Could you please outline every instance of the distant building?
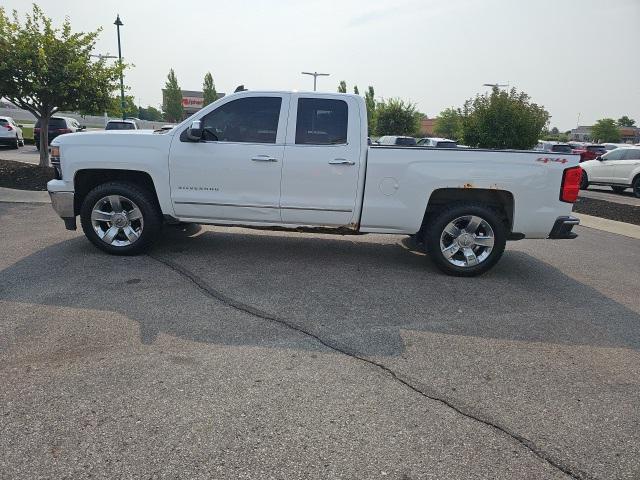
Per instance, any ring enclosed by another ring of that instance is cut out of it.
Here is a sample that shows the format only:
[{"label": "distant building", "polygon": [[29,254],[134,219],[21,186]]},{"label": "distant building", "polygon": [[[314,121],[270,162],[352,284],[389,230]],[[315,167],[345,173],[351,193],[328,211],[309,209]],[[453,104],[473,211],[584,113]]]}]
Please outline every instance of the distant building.
[{"label": "distant building", "polygon": [[430,119],[426,116],[421,119],[420,132],[422,135],[427,136],[433,136],[434,134],[434,129],[437,118]]},{"label": "distant building", "polygon": [[[591,135],[592,126],[578,126],[578,127],[569,131],[568,135],[569,141],[576,141],[587,142],[594,141]],[[640,128],[636,127],[619,127],[621,138],[621,143],[628,143],[632,144],[636,143],[640,143]]]},{"label": "distant building", "polygon": [[568,134],[568,138],[570,141],[574,141],[587,142],[591,141],[591,126],[579,126],[576,128],[571,130]]},{"label": "distant building", "polygon": [[[182,90],[182,105],[184,109],[184,118],[185,118],[195,113],[204,107],[204,96],[202,91],[196,91]],[[217,100],[225,96],[225,94],[223,93],[217,93]],[[163,105],[166,93],[165,89],[162,89],[163,97]]]}]

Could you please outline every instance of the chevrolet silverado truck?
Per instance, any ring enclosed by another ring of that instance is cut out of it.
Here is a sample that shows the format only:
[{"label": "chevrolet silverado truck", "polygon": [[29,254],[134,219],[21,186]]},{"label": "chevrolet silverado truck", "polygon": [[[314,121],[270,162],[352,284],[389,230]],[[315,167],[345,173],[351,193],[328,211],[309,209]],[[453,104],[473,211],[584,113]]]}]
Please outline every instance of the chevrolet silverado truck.
[{"label": "chevrolet silverado truck", "polygon": [[68,229],[75,229],[78,215],[86,237],[99,248],[111,254],[130,255],[142,252],[159,236],[164,223],[193,223],[352,234],[372,233],[413,235],[424,244],[433,263],[447,274],[472,277],[490,269],[501,257],[507,240],[575,238],[572,228],[580,222],[571,216],[572,204],[577,198],[581,176],[578,155],[528,151],[376,146],[367,145],[367,116],[364,100],[357,95],[321,93],[242,91],[219,99],[168,131],[113,131],[59,136],[51,143],[51,161],[57,176],[47,184],[53,206]]}]

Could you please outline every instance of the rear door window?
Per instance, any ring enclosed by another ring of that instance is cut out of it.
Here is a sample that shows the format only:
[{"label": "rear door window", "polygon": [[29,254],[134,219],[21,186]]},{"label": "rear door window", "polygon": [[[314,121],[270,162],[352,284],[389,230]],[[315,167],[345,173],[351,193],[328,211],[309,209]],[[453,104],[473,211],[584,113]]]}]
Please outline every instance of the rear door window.
[{"label": "rear door window", "polygon": [[401,137],[396,139],[396,145],[407,146],[415,146],[416,142],[415,138],[414,138]]},{"label": "rear door window", "polygon": [[320,145],[338,145],[347,143],[348,119],[348,107],[346,102],[342,100],[314,98],[300,98],[298,101],[295,144]]},{"label": "rear door window", "polygon": [[572,153],[572,148],[568,145],[553,145],[551,149],[552,152],[559,153]]}]

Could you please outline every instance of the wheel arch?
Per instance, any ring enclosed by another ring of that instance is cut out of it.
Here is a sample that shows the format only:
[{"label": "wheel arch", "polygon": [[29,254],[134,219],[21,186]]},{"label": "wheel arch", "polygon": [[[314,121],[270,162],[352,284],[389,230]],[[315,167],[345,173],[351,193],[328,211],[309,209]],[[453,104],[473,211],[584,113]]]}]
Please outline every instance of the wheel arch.
[{"label": "wheel arch", "polygon": [[108,182],[119,181],[133,184],[144,189],[152,195],[157,207],[161,211],[156,188],[153,179],[149,173],[141,170],[105,169],[83,169],[75,172],[74,179],[74,213],[78,215],[85,198],[90,191],[98,186]]},{"label": "wheel arch", "polygon": [[506,190],[473,188],[441,188],[433,191],[429,198],[421,226],[421,232],[425,229],[428,224],[429,220],[445,207],[455,203],[474,203],[488,206],[498,211],[504,222],[508,233],[512,232],[515,206],[514,197],[512,193]]}]

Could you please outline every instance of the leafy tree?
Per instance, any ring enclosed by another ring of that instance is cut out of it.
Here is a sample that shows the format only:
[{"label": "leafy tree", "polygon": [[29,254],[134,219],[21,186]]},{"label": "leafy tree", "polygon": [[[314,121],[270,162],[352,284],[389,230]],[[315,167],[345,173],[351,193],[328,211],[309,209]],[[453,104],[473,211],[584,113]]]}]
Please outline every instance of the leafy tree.
[{"label": "leafy tree", "polygon": [[621,137],[620,132],[615,120],[610,118],[606,118],[597,121],[591,129],[591,138],[599,142],[619,142]]},{"label": "leafy tree", "polygon": [[179,86],[174,70],[170,69],[165,86],[163,109],[164,114],[169,122],[177,122],[181,120],[184,113],[182,102],[182,92]]},{"label": "leafy tree", "polygon": [[163,121],[162,113],[160,110],[152,106],[148,106],[147,108],[140,107],[139,112],[138,118],[142,120],[155,121]]},{"label": "leafy tree", "polygon": [[217,94],[212,76],[210,72],[207,72],[205,75],[203,85],[204,106],[205,106],[213,102],[217,99]]},{"label": "leafy tree", "polygon": [[551,134],[554,135],[558,135],[560,133],[558,128],[557,127],[553,127],[550,131]]},{"label": "leafy tree", "polygon": [[339,82],[338,91],[340,93],[346,93],[347,91],[347,86],[345,81],[343,80]]},{"label": "leafy tree", "polygon": [[629,118],[629,117],[625,115],[623,116],[617,120],[617,125],[620,127],[634,127],[636,123],[634,119]]},{"label": "leafy tree", "polygon": [[40,120],[40,167],[48,167],[48,126],[50,117],[60,110],[103,111],[108,106],[112,93],[119,87],[119,77],[124,65],[108,66],[105,59],[94,61],[90,57],[101,29],[91,32],[72,32],[69,20],[64,21],[61,28],[54,27],[52,22],[35,3],[30,14],[25,15],[23,24],[15,10],[11,18],[6,14],[4,8],[0,7],[0,51],[2,55],[0,62],[0,92],[12,103],[31,112]]},{"label": "leafy tree", "polygon": [[375,92],[373,87],[369,86],[364,96],[367,110],[367,116],[369,136],[375,132],[376,119],[375,115],[376,111],[376,107]]},{"label": "leafy tree", "polygon": [[358,85],[354,86],[354,94],[359,95],[359,90],[357,86]]},{"label": "leafy tree", "polygon": [[439,136],[451,139],[458,140],[462,138],[462,124],[460,111],[453,108],[447,108],[440,113],[435,122],[434,129],[434,133]]},{"label": "leafy tree", "polygon": [[420,121],[422,114],[417,111],[415,105],[397,98],[393,98],[379,102],[376,106],[376,133],[381,136],[384,135],[407,135],[412,136],[418,134],[420,127]]},{"label": "leafy tree", "polygon": [[[111,117],[122,117],[122,111],[121,98],[118,94],[117,96],[111,97],[109,104],[106,109],[107,115]],[[135,103],[134,97],[129,95],[125,95],[125,107],[124,111],[125,117],[134,117],[138,116],[138,107]],[[103,113],[99,111],[91,111],[90,114],[99,115]]]},{"label": "leafy tree", "polygon": [[469,145],[483,148],[506,149],[527,149],[533,147],[538,140],[549,119],[549,114],[543,107],[531,102],[530,98],[525,92],[517,92],[515,88],[508,91],[494,87],[492,92],[467,100],[461,113],[463,141]]}]

